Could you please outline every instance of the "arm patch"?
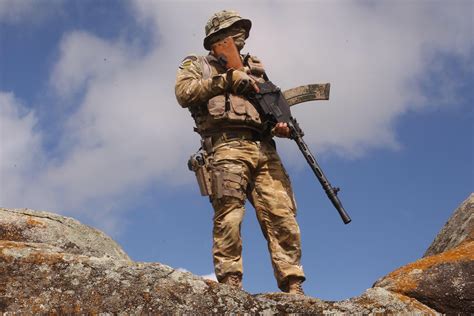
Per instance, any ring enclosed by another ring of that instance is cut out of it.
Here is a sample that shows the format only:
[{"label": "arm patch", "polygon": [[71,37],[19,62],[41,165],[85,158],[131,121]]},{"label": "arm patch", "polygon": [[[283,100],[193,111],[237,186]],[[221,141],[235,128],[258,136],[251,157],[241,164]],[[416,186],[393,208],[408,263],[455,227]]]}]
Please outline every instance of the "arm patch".
[{"label": "arm patch", "polygon": [[182,60],[182,61],[179,67],[179,69],[184,69],[188,67],[195,61],[198,59],[197,56],[193,55],[191,55],[186,57]]}]

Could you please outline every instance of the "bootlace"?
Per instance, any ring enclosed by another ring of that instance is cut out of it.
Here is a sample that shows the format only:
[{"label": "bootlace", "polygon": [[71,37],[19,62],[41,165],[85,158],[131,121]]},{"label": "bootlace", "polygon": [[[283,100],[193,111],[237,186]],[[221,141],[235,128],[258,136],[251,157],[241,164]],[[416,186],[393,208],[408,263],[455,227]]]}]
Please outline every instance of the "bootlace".
[{"label": "bootlace", "polygon": [[289,292],[290,294],[305,295],[304,291],[302,287],[302,282],[299,280],[295,281],[293,281],[293,282],[289,284]]}]

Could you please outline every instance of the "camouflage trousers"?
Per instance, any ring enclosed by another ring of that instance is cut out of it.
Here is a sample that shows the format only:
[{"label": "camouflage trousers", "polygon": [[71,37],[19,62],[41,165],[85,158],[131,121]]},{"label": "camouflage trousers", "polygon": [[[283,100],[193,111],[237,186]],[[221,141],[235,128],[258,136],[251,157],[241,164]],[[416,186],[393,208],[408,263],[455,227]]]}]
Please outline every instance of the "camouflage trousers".
[{"label": "camouflage trousers", "polygon": [[289,178],[283,166],[272,141],[231,140],[217,145],[213,147],[212,178],[214,192],[211,198],[214,210],[213,247],[213,259],[217,278],[220,282],[229,273],[243,274],[242,259],[242,245],[240,229],[244,214],[245,199],[247,197],[255,209],[261,229],[267,241],[275,276],[280,289],[286,290],[288,276],[295,276],[304,279],[304,272],[300,264],[301,252],[301,243],[299,226],[296,221],[296,205]]}]

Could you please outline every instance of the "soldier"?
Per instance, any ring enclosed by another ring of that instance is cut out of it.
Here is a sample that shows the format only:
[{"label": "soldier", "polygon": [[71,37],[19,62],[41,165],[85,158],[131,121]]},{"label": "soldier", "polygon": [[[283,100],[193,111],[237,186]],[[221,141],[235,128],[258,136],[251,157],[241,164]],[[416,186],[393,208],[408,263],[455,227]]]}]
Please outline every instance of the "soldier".
[{"label": "soldier", "polygon": [[251,56],[244,69],[227,70],[212,53],[211,48],[213,44],[229,36],[233,38],[239,51],[243,48],[251,28],[251,20],[243,19],[236,11],[224,10],[214,14],[205,25],[204,47],[211,52],[206,56],[191,55],[184,58],[178,69],[175,88],[176,97],[181,107],[189,109],[196,124],[195,131],[202,136],[203,149],[207,152],[212,185],[210,200],[214,208],[213,247],[213,258],[216,276],[219,282],[242,288],[242,245],[240,229],[244,213],[245,201],[247,197],[255,209],[260,226],[267,241],[275,276],[279,287],[284,292],[305,295],[301,285],[305,278],[300,262],[301,254],[300,230],[296,220],[296,205],[289,178],[277,153],[273,136],[288,137],[290,132],[286,123],[279,123],[271,129],[265,127],[257,110],[244,96],[253,89],[252,80],[264,81],[264,67],[257,57]]}]

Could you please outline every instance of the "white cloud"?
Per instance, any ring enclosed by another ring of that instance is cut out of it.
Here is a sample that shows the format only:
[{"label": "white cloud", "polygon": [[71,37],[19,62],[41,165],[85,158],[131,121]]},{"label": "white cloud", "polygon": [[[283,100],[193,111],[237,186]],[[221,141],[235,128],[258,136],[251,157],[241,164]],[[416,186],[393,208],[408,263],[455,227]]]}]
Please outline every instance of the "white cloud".
[{"label": "white cloud", "polygon": [[[96,200],[100,193],[89,199],[82,196],[75,197],[73,191],[81,186],[75,181],[68,183],[56,181],[55,176],[60,170],[54,160],[48,160],[47,153],[42,146],[43,134],[37,127],[38,120],[35,112],[22,104],[12,93],[0,92],[0,206],[14,208],[34,208],[40,210],[48,210],[69,215],[79,211],[89,220],[95,223],[101,228],[112,234],[119,232],[123,224],[118,218],[121,209],[119,205],[128,201],[120,198],[112,199],[108,196],[104,199]],[[100,212],[96,212],[93,207],[100,204]],[[94,182],[93,175],[88,181]],[[81,184],[87,186],[88,182]]]},{"label": "white cloud", "polygon": [[[140,57],[132,56],[125,46],[117,45],[83,33],[72,33],[65,37],[61,47],[61,57],[52,77],[52,83],[61,94],[68,95],[86,85],[86,91],[81,105],[77,112],[69,118],[65,134],[70,136],[66,141],[72,144],[63,161],[58,165],[51,169],[48,175],[49,179],[57,185],[71,190],[65,194],[79,203],[84,200],[120,194],[132,187],[139,187],[162,176],[173,174],[176,178],[180,177],[184,157],[188,155],[192,146],[191,142],[177,140],[178,135],[182,135],[182,130],[191,130],[189,119],[183,119],[182,112],[171,98],[173,83],[162,76],[166,61],[155,52]],[[104,56],[109,56],[112,65],[102,65]]]},{"label": "white cloud", "polygon": [[[61,41],[59,59],[55,66],[50,79],[51,86],[62,99],[70,101],[81,95],[79,105],[72,115],[63,118],[65,125],[59,140],[60,157],[53,157],[41,168],[29,162],[30,173],[2,173],[2,181],[19,184],[15,187],[10,186],[7,192],[3,190],[0,204],[15,207],[22,205],[39,209],[47,209],[68,214],[82,214],[110,233],[119,231],[116,215],[142,189],[150,183],[165,179],[170,186],[187,181],[192,177],[186,167],[186,159],[196,148],[196,138],[189,135],[192,130],[192,119],[185,115],[174,99],[174,77],[176,69],[175,62],[171,64],[159,54],[159,49],[152,50],[149,54],[141,56],[136,53],[135,49],[120,42],[108,41],[80,31],[66,34]],[[17,120],[17,127],[33,139],[40,139],[41,131],[36,131]],[[26,154],[31,150],[29,143],[17,141],[16,146]],[[26,181],[34,175],[35,183]],[[47,154],[38,148],[39,156]],[[169,74],[162,76],[165,71]],[[185,138],[178,137],[185,134]]]},{"label": "white cloud", "polygon": [[90,81],[101,79],[105,80],[116,72],[121,70],[126,60],[126,56],[122,55],[127,52],[119,43],[115,44],[100,39],[89,33],[78,31],[66,35],[60,45],[60,58],[53,71],[51,77],[51,83],[59,95],[70,95],[76,93],[82,88],[88,88],[87,85]]},{"label": "white cloud", "polygon": [[[136,56],[133,49],[119,43],[104,40],[82,32],[74,32],[65,36],[60,46],[60,57],[51,76],[51,85],[62,98],[68,98],[83,90],[83,96],[77,110],[68,117],[58,147],[62,150],[60,159],[54,157],[44,167],[33,170],[36,178],[34,185],[23,180],[28,175],[10,174],[5,179],[21,179],[23,191],[28,190],[26,199],[17,194],[17,201],[24,205],[25,201],[29,201],[28,207],[54,210],[69,214],[80,212],[104,227],[109,227],[109,232],[118,229],[116,218],[109,216],[108,223],[103,221],[105,214],[113,214],[124,207],[131,197],[152,182],[165,179],[171,185],[188,181],[191,176],[185,166],[187,156],[196,148],[195,140],[187,132],[192,132],[191,119],[176,105],[173,94],[174,76],[176,67],[168,64],[155,50],[144,56]],[[28,144],[18,142],[16,146],[28,153]],[[29,126],[17,126],[31,133],[31,137],[37,136]],[[171,73],[163,78],[163,69]],[[186,133],[185,139],[178,138]],[[6,203],[3,197],[0,203]]]},{"label": "white cloud", "polygon": [[41,136],[34,131],[37,120],[34,112],[28,110],[10,93],[0,91],[0,201],[3,206],[8,205],[17,207],[26,206],[22,203],[24,194],[34,181],[36,170],[41,168],[43,161],[41,146]]},{"label": "white cloud", "polygon": [[[208,273],[210,274],[202,275],[201,276],[202,278],[210,280],[218,282],[217,281],[217,279],[215,273]],[[193,273],[188,270],[180,267],[175,270],[182,272],[186,272]]]},{"label": "white cloud", "polygon": [[[271,79],[283,88],[314,82],[332,82],[331,101],[299,105],[294,111],[306,133],[307,142],[318,145],[320,149],[332,149],[347,155],[362,155],[368,149],[376,147],[399,148],[394,125],[395,120],[408,110],[419,107],[424,97],[418,87],[409,84],[435,63],[434,56],[438,53],[450,53],[457,57],[465,57],[472,53],[472,15],[468,14],[470,4],[466,1],[453,1],[449,7],[441,6],[436,2],[393,2],[389,1],[369,2],[333,2],[281,1],[252,3],[250,9],[247,2],[234,2],[204,3],[189,2],[179,5],[173,3],[136,0],[138,15],[147,21],[153,20],[160,33],[160,38],[173,57],[179,53],[183,56],[190,51],[202,52],[202,42],[204,24],[213,12],[228,7],[235,8],[253,21],[253,29],[246,49],[262,58]],[[187,23],[176,23],[177,17]]]},{"label": "white cloud", "polygon": [[211,273],[209,274],[203,275],[201,276],[202,278],[210,280],[218,282],[217,281],[217,279],[215,273]]},{"label": "white cloud", "polygon": [[[262,58],[272,80],[283,88],[314,82],[332,82],[331,101],[298,105],[294,111],[304,130],[308,144],[318,146],[318,153],[330,150],[353,156],[362,155],[370,148],[399,148],[394,123],[403,113],[429,104],[429,99],[413,82],[429,68],[437,53],[448,53],[467,62],[472,51],[472,23],[461,0],[448,6],[439,6],[434,2],[377,2],[360,4],[355,2],[252,2],[251,9],[244,3],[134,1],[136,19],[154,28],[151,48],[145,53],[121,40],[109,40],[81,31],[65,34],[60,44],[60,55],[51,75],[50,84],[63,100],[80,100],[76,111],[68,117],[60,141],[61,157],[44,161],[45,153],[40,148],[41,134],[33,129],[36,121],[34,112],[22,114],[18,103],[10,94],[2,94],[2,132],[9,123],[8,133],[18,135],[14,145],[3,145],[8,136],[2,133],[2,183],[8,183],[8,189],[2,189],[0,203],[23,204],[55,211],[90,212],[88,216],[106,225],[110,231],[118,226],[115,216],[134,195],[152,182],[164,182],[168,185],[194,181],[193,176],[185,167],[186,157],[199,146],[198,138],[192,131],[193,124],[188,112],[177,105],[174,95],[174,76],[180,60],[190,52],[205,53],[202,46],[204,24],[213,12],[231,6],[253,20],[254,26],[246,49]],[[10,164],[16,160],[21,161],[22,171],[14,171]],[[43,165],[39,167],[35,157],[40,157]],[[35,176],[34,185],[28,180]]]}]

